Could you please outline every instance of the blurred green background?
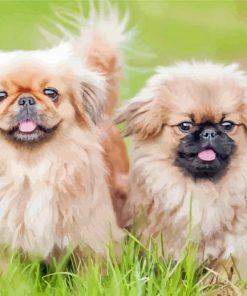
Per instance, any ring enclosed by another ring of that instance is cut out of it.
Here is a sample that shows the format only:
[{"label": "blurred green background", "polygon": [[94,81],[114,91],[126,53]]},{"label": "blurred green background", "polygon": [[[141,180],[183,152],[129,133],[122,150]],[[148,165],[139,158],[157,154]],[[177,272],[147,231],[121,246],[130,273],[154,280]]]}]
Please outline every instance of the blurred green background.
[{"label": "blurred green background", "polygon": [[[181,59],[210,59],[222,61],[244,61],[247,55],[247,1],[199,1],[143,1],[138,0],[134,1],[111,1],[123,12],[127,9],[130,15],[129,27],[137,30],[134,44],[130,47],[126,57],[126,74],[122,89],[122,98],[128,98],[134,95],[152,73],[155,66],[168,64]],[[73,0],[67,1],[20,1],[0,1],[0,33],[1,39],[0,50],[30,49],[38,48],[44,45],[44,40],[37,27],[41,25],[48,29],[54,27],[52,22],[57,20],[53,10],[62,7],[77,13],[79,4],[87,11],[90,1],[77,1]]]},{"label": "blurred green background", "polygon": [[[118,7],[121,13],[128,11],[130,16],[129,28],[134,28],[136,33],[134,38],[125,55],[125,78],[122,83],[121,90],[121,100],[128,99],[134,96],[144,84],[147,78],[151,76],[156,66],[164,65],[185,59],[210,59],[215,61],[226,62],[239,61],[247,68],[247,24],[247,1],[232,0],[224,1],[204,1],[200,0],[188,1],[158,1],[152,0],[112,1],[108,0]],[[61,8],[78,14],[80,6],[87,15],[90,1],[62,0],[39,1],[35,0],[29,1],[0,1],[0,50],[33,49],[47,46],[38,28],[42,26],[47,29],[53,31],[55,26],[54,22],[58,21],[55,12]],[[130,150],[130,139],[125,139]],[[100,0],[95,0],[96,7]]]}]

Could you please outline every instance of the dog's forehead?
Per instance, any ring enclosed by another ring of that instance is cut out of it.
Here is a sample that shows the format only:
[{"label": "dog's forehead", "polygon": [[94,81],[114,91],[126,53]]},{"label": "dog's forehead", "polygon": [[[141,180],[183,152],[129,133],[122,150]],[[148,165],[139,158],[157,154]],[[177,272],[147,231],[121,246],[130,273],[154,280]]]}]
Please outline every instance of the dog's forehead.
[{"label": "dog's forehead", "polygon": [[219,121],[225,115],[239,110],[241,103],[245,100],[246,92],[245,88],[235,80],[231,78],[218,79],[205,81],[201,80],[189,79],[185,77],[179,79],[168,81],[164,84],[165,89],[163,100],[166,101],[171,113],[173,113],[191,118],[196,122],[211,121]]},{"label": "dog's forehead", "polygon": [[34,64],[25,64],[21,63],[9,68],[2,76],[0,72],[0,89],[13,92],[23,91],[23,90],[27,91],[44,87],[50,84],[57,84],[59,81],[59,79],[51,73],[44,68],[46,67],[41,67],[37,64],[33,63]]},{"label": "dog's forehead", "polygon": [[48,76],[44,75],[38,73],[40,72],[32,71],[28,71],[28,69],[25,69],[18,74],[17,75],[18,71],[10,73],[9,73],[2,78],[0,76],[0,89],[15,93],[15,92],[28,91],[34,90],[36,89],[43,88],[47,85],[49,85],[49,82],[53,80],[46,77]]},{"label": "dog's forehead", "polygon": [[6,89],[10,88],[14,89],[21,88],[29,88],[46,85],[55,81],[55,83],[62,80],[64,81],[66,77],[66,84],[68,84],[69,80],[75,80],[74,72],[71,63],[67,63],[67,58],[57,57],[57,59],[54,58],[54,50],[47,50],[45,51],[30,51],[0,52],[0,89]]},{"label": "dog's forehead", "polygon": [[0,52],[0,78],[9,73],[14,72],[18,75],[24,70],[28,70],[28,71],[32,76],[32,71],[37,73],[36,69],[41,73],[46,71],[48,75],[48,73],[58,74],[64,73],[68,74],[73,72],[77,74],[80,68],[80,61],[77,56],[74,55],[69,44],[65,43],[50,49],[41,50],[25,51]]}]

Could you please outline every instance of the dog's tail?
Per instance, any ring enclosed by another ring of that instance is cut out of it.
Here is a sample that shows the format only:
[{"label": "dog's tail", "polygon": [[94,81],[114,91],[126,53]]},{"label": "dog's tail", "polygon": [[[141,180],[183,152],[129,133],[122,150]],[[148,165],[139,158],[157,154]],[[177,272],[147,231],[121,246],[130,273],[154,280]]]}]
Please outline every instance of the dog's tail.
[{"label": "dog's tail", "polygon": [[[105,1],[99,1],[99,7],[95,8],[94,4],[90,4],[89,14],[85,16],[82,8],[79,7],[82,12],[78,15],[60,7],[53,11],[60,21],[61,22],[54,24],[63,36],[64,40],[68,40],[72,45],[78,55],[80,55],[90,69],[94,70],[106,76],[108,88],[107,91],[107,98],[105,111],[107,115],[112,115],[113,111],[117,104],[119,93],[119,83],[122,76],[123,54],[123,50],[127,48],[130,40],[131,42],[133,30],[127,32],[128,14],[126,13],[121,17],[117,8]],[[57,35],[42,28],[39,28],[48,41],[50,40],[52,44],[60,41]],[[71,29],[75,29],[79,33],[79,37],[71,32]]]},{"label": "dog's tail", "polygon": [[91,69],[99,72],[106,76],[107,80],[107,99],[105,109],[105,113],[108,115],[112,115],[113,111],[117,104],[119,95],[119,83],[122,76],[122,54],[124,48],[128,42],[130,34],[126,30],[128,20],[127,13],[124,17],[120,18],[118,10],[113,7],[109,7],[106,9],[99,9],[98,13],[95,8],[91,8],[89,15],[84,23],[81,27],[80,33],[80,37],[76,40],[75,45],[76,50],[80,53],[85,60],[86,65]]}]

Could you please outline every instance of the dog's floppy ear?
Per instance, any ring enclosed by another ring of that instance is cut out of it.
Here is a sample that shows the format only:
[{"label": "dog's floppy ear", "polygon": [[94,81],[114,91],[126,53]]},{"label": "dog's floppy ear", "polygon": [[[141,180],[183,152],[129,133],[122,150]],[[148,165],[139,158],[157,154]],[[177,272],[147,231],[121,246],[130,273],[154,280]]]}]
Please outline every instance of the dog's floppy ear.
[{"label": "dog's floppy ear", "polygon": [[151,137],[158,135],[161,131],[164,124],[164,111],[159,102],[153,95],[148,92],[144,90],[135,98],[127,102],[123,107],[118,110],[115,120],[116,123],[126,123],[126,136],[132,135],[136,135],[140,139],[144,140]]},{"label": "dog's floppy ear", "polygon": [[97,73],[89,71],[85,76],[83,79],[83,82],[81,82],[81,90],[82,102],[84,109],[93,122],[96,124],[100,121],[104,112],[106,101],[106,82],[104,76],[101,75]]}]

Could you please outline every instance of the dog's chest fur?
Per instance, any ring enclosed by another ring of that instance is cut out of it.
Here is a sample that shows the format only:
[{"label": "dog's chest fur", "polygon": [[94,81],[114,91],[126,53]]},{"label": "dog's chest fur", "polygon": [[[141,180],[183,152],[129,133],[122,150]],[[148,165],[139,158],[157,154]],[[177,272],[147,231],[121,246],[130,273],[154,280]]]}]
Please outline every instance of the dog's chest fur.
[{"label": "dog's chest fur", "polygon": [[89,137],[80,143],[74,140],[73,144],[63,143],[46,154],[29,164],[21,159],[21,154],[19,160],[10,152],[0,159],[0,243],[9,246],[14,249],[20,249],[28,253],[37,254],[45,258],[56,248],[63,249],[67,247],[72,248],[86,246],[100,254],[105,254],[105,244],[109,238],[109,230],[111,224],[113,236],[117,241],[122,236],[122,232],[118,229],[112,207],[108,188],[105,179],[104,165],[98,144]]},{"label": "dog's chest fur", "polygon": [[150,234],[156,237],[161,231],[165,239],[166,249],[168,255],[180,256],[183,249],[189,236],[189,225],[191,224],[193,240],[199,243],[201,256],[205,259],[209,257],[216,257],[221,256],[226,257],[232,254],[247,253],[247,247],[245,251],[243,247],[247,245],[247,176],[239,174],[235,175],[237,176],[238,187],[233,175],[224,186],[216,186],[211,182],[200,182],[189,181],[182,176],[175,167],[168,166],[164,162],[147,157],[146,159],[139,158],[135,163],[131,179],[132,181],[128,203],[126,206],[126,212],[134,210],[129,216],[135,216],[142,208],[145,216],[140,232],[144,238],[148,238]]}]

